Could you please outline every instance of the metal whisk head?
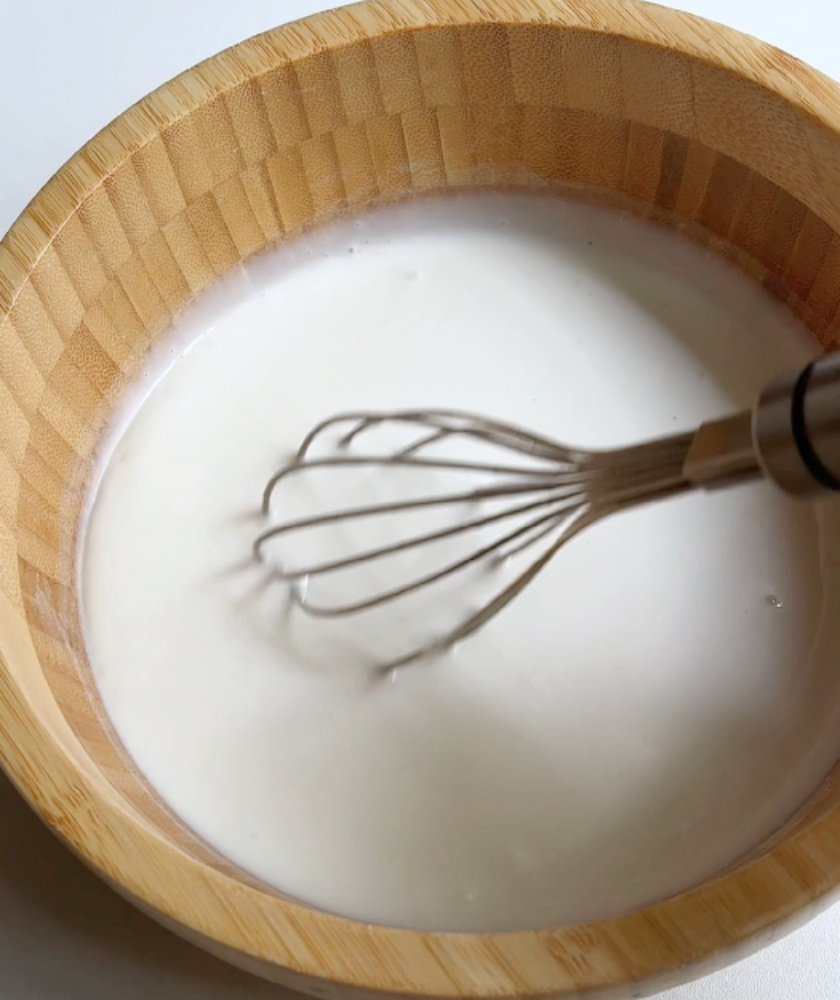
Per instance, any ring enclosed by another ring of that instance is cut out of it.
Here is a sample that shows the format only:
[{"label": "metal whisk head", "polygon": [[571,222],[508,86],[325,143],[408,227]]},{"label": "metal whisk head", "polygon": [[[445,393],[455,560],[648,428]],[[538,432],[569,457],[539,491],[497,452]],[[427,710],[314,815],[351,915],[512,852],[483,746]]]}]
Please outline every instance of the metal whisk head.
[{"label": "metal whisk head", "polygon": [[[443,410],[411,410],[385,413],[363,412],[341,414],[321,423],[307,435],[293,460],[270,479],[263,495],[263,514],[272,520],[255,542],[254,552],[290,585],[293,601],[307,614],[321,618],[337,618],[371,612],[446,584],[449,610],[458,605],[451,588],[457,580],[504,566],[503,580],[485,572],[484,583],[496,582],[478,606],[465,609],[439,633],[422,639],[381,665],[386,671],[444,651],[484,626],[528,586],[564,544],[585,527],[608,514],[692,488],[683,470],[695,434],[689,433],[615,451],[589,452],[571,448],[511,425],[469,413]],[[283,487],[306,488],[303,479],[317,477],[329,481],[318,511],[307,493],[300,516],[274,521],[275,509],[288,518],[284,504],[278,501]],[[339,595],[318,599],[316,584],[340,576],[346,585]],[[319,535],[321,549],[314,557],[288,554]],[[356,492],[361,501],[353,504],[349,475],[368,477],[368,488]]]}]

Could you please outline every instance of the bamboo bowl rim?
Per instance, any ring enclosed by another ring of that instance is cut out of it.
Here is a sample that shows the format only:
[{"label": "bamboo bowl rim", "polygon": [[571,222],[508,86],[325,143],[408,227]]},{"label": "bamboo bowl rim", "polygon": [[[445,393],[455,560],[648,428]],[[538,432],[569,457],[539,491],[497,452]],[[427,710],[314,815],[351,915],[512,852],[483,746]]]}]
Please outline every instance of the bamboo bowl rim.
[{"label": "bamboo bowl rim", "polygon": [[[610,920],[542,931],[490,934],[432,934],[366,925],[269,894],[189,857],[168,841],[103,780],[74,739],[59,711],[46,713],[14,666],[15,653],[30,641],[27,636],[0,634],[0,760],[21,793],[81,858],[136,903],[194,938],[243,960],[286,970],[312,992],[346,986],[358,991],[432,997],[556,996],[629,989],[629,984],[665,976],[761,938],[777,926],[823,903],[840,883],[840,808],[834,809],[755,860],[675,897]],[[840,135],[840,88],[825,76],[762,42],[693,16],[631,0],[374,0],[314,16],[251,38],[207,60],[154,91],[104,129],[68,161],[31,202],[0,243],[0,322],[7,316],[39,261],[84,200],[125,162],[166,128],[226,92],[272,69],[358,42],[431,27],[552,25],[644,43],[662,51],[670,50],[755,83],[836,135]],[[762,891],[771,882],[776,892]]]}]

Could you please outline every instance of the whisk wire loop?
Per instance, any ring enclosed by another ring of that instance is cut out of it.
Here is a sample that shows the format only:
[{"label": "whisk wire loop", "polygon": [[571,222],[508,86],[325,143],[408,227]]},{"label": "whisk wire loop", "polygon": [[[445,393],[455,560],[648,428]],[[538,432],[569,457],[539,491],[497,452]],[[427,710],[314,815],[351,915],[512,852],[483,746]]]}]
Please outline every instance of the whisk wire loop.
[{"label": "whisk wire loop", "polygon": [[[270,478],[263,493],[263,512],[270,522],[253,544],[256,557],[268,562],[268,547],[308,532],[382,518],[390,521],[424,511],[457,510],[461,505],[490,504],[490,512],[462,517],[453,524],[411,531],[391,541],[368,545],[350,554],[318,559],[294,566],[282,561],[272,564],[276,576],[290,584],[300,609],[317,618],[339,618],[372,610],[428,588],[489,560],[502,564],[544,543],[521,570],[478,608],[447,631],[381,665],[387,671],[445,651],[482,628],[526,588],[564,546],[583,529],[608,514],[693,488],[682,471],[694,434],[682,434],[612,451],[582,451],[495,419],[453,410],[403,410],[379,413],[362,411],[339,414],[320,423],[307,434],[293,459]],[[350,473],[372,469],[383,472],[407,470],[427,476],[479,478],[479,483],[385,501],[346,506],[275,522],[273,516],[277,491],[289,478],[326,472]],[[466,538],[476,532],[476,546],[429,571],[423,569],[408,579],[355,599],[318,603],[296,584],[301,580],[348,572],[444,542]],[[389,442],[378,449],[357,450],[378,433]],[[453,446],[470,446],[470,456],[438,453]],[[501,534],[488,541],[478,535],[490,528],[502,529]],[[484,457],[488,451],[502,454],[504,458]]]}]

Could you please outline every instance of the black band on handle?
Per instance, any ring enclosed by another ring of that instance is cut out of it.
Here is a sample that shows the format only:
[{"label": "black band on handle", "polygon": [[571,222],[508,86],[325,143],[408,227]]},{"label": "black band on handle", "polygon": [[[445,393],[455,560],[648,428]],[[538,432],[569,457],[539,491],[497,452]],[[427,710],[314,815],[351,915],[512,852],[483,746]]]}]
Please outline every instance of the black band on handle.
[{"label": "black band on handle", "polygon": [[796,382],[792,393],[791,416],[791,427],[793,437],[801,458],[809,473],[817,483],[827,490],[840,491],[840,482],[822,462],[811,444],[805,420],[805,403],[808,386],[814,367],[813,363],[803,370]]}]

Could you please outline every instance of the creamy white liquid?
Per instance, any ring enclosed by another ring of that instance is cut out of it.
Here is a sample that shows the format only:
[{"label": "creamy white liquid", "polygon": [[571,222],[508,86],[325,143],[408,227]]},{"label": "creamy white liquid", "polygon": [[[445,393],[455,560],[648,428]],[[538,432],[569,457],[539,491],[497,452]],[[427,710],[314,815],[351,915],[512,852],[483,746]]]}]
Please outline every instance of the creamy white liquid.
[{"label": "creamy white liquid", "polygon": [[340,409],[438,406],[477,410],[589,448],[666,434],[749,405],[771,375],[804,362],[814,351],[803,330],[757,287],[711,256],[660,230],[594,208],[521,196],[484,195],[406,206],[312,235],[255,263],[204,298],[150,363],[143,401],[135,392],[103,453],[103,474],[84,545],[83,588],[90,660],[107,709],[129,752],[171,807],[213,847],[280,890],[315,905],[371,922],[440,930],[516,929],[602,918],[675,893],[729,864],[777,828],[812,792],[840,753],[840,631],[825,624],[837,612],[840,533],[836,508],[795,505],[766,485],[686,498],[609,519],[573,540],[524,594],[489,626],[448,655],[376,680],[361,660],[309,655],[325,632],[285,610],[286,592],[249,558],[263,485],[314,423]]}]

